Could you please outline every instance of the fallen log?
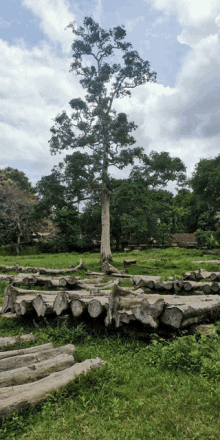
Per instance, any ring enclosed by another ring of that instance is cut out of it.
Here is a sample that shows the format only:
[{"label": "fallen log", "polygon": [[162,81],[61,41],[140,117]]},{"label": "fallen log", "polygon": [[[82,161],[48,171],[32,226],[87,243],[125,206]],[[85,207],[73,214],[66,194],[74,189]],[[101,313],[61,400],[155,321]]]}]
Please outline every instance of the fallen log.
[{"label": "fallen log", "polygon": [[[159,326],[158,316],[162,313],[165,304],[163,298],[155,298],[155,296],[151,296],[144,293],[143,289],[140,289],[134,292],[121,288],[115,285],[110,294],[109,301],[109,306],[107,310],[107,315],[105,319],[105,325],[107,326],[111,324],[113,319],[114,319],[116,327],[120,326],[122,322],[129,322],[132,320],[136,319],[154,329]],[[120,318],[123,317],[123,321]]]},{"label": "fallen log", "polygon": [[1,400],[0,403],[0,417],[9,414],[18,409],[27,408],[31,404],[39,403],[47,394],[59,389],[75,379],[79,375],[88,371],[93,367],[98,367],[106,363],[97,357],[93,359],[88,359],[84,362],[78,363],[60,372],[53,373],[45,378],[42,379],[31,384],[18,385],[13,387],[5,387],[0,389]]},{"label": "fallen log", "polygon": [[5,371],[0,373],[0,387],[6,387],[13,386],[41,379],[56,371],[56,372],[61,371],[69,367],[74,364],[74,357],[71,355],[65,353],[61,353],[63,354],[54,357],[54,358],[43,361],[38,363],[34,363],[28,366],[18,368],[14,370]]},{"label": "fallen log", "polygon": [[33,346],[28,348],[24,348],[15,350],[11,350],[2,352],[0,352],[0,359],[2,359],[16,356],[21,355],[39,352],[43,352],[49,350],[54,349],[54,345],[52,343],[48,343],[46,344]]},{"label": "fallen log", "polygon": [[82,315],[85,310],[88,310],[89,315],[94,318],[98,317],[102,312],[104,309],[108,307],[109,298],[105,296],[91,297],[92,296],[86,297],[87,296],[83,297],[81,297],[78,299],[72,299],[70,303],[70,307],[73,315],[74,317],[78,317]]},{"label": "fallen log", "polygon": [[4,348],[17,343],[20,342],[24,342],[31,341],[35,342],[36,340],[35,336],[31,333],[30,334],[18,336],[6,337],[0,337],[0,350],[2,350]]},{"label": "fallen log", "polygon": [[102,277],[106,276],[105,272],[95,272],[87,270],[86,275],[91,275],[104,276]]},{"label": "fallen log", "polygon": [[98,318],[96,317],[100,316],[103,311],[103,310],[107,310],[109,303],[109,298],[107,297],[94,297],[93,299],[88,302],[88,311],[89,315],[93,318]]},{"label": "fallen log", "polygon": [[32,271],[33,273],[46,274],[58,274],[76,271],[82,268],[83,268],[83,263],[82,259],[80,259],[80,263],[75,267],[70,266],[69,268],[63,269],[57,269],[43,268],[27,267],[23,267],[16,264],[13,266],[8,266],[0,265],[0,270],[4,272],[12,271],[23,272],[28,272]]},{"label": "fallen log", "polygon": [[203,261],[192,261],[192,263],[199,264],[207,264],[205,263],[212,264],[220,264],[220,260],[205,260]]},{"label": "fallen log", "polygon": [[143,287],[147,287],[151,289],[155,288],[155,283],[161,281],[160,276],[147,276],[137,275],[133,275],[131,278],[132,283],[138,288]]},{"label": "fallen log", "polygon": [[194,281],[202,279],[206,279],[210,278],[211,272],[208,271],[204,269],[198,269],[198,270],[191,272],[187,272],[183,273],[182,277],[184,280],[189,279],[193,280]]},{"label": "fallen log", "polygon": [[11,370],[16,369],[20,367],[27,366],[33,363],[38,362],[52,358],[58,355],[59,354],[65,353],[70,354],[72,355],[75,351],[75,349],[74,345],[69,344],[64,346],[56,348],[45,350],[41,350],[33,352],[30,352],[26,354],[19,355],[7,357],[0,359],[0,372],[3,371]]},{"label": "fallen log", "polygon": [[[210,295],[207,297],[203,296],[189,297],[184,297],[184,302],[182,302],[177,298],[175,298],[172,305],[165,299],[165,309],[163,313],[160,317],[160,322],[171,327],[176,329],[185,328],[193,324],[196,324],[208,318],[218,317],[220,313],[220,298],[215,295]],[[174,304],[175,300],[177,304]]]},{"label": "fallen log", "polygon": [[103,261],[102,268],[106,274],[115,274],[113,273],[121,274],[125,274],[125,270],[119,270],[111,265],[111,264],[106,261],[104,263]]},{"label": "fallen log", "polygon": [[17,297],[14,304],[14,308],[17,315],[18,316],[23,316],[28,313],[33,311],[34,310],[33,305],[32,303],[36,296],[36,294],[34,295],[30,295],[26,294],[28,295],[22,296],[22,295]]},{"label": "fallen log", "polygon": [[54,308],[54,304],[57,294],[57,293],[54,295],[46,295],[42,293],[40,295],[38,294],[34,299],[32,302],[33,308],[34,308],[36,312],[38,317],[43,317],[46,315],[55,313]]},{"label": "fallen log", "polygon": [[136,264],[136,260],[134,259],[130,259],[132,260],[125,260],[123,261],[123,265],[125,265]]},{"label": "fallen log", "polygon": [[184,290],[186,291],[190,291],[194,289],[195,291],[195,289],[202,290],[204,285],[205,284],[201,282],[191,281],[183,281],[183,285],[182,285]]},{"label": "fallen log", "polygon": [[56,296],[53,305],[53,311],[57,314],[55,315],[59,316],[65,311],[68,309],[68,303],[69,303],[67,294],[64,292],[59,292]]},{"label": "fallen log", "polygon": [[220,279],[220,272],[212,272],[210,276],[210,279],[213,281],[219,281]]},{"label": "fallen log", "polygon": [[21,289],[10,284],[5,288],[4,293],[4,302],[2,308],[2,313],[7,313],[5,312],[11,311],[13,314],[15,311],[15,304],[19,295],[24,296],[32,295],[36,297],[39,294],[50,295],[52,296],[57,295],[58,291],[45,291],[31,290]]}]

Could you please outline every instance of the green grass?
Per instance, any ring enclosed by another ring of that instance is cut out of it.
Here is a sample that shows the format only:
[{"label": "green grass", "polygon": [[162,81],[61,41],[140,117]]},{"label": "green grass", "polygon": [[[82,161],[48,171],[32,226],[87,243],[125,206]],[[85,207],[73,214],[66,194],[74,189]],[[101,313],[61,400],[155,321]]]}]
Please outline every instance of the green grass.
[{"label": "green grass", "polygon": [[[166,341],[153,335],[144,341],[132,338],[124,330],[107,329],[99,322],[89,321],[57,325],[54,320],[30,320],[1,318],[0,323],[1,334],[15,334],[33,331],[37,339],[36,344],[53,341],[56,346],[74,342],[77,350],[76,362],[98,356],[107,362],[107,364],[80,377],[74,382],[63,388],[61,392],[55,392],[48,396],[46,401],[25,411],[17,411],[13,414],[4,418],[0,430],[0,438],[7,440],[19,439],[42,440],[85,439],[122,440],[126,439],[167,440],[173,439],[184,440],[209,440],[218,438],[220,426],[219,417],[220,401],[219,364],[216,368],[217,355],[220,351],[219,337],[191,337],[174,338]],[[216,356],[210,362],[210,353]],[[161,357],[165,346],[167,353]],[[204,364],[202,372],[201,358]],[[17,349],[22,345],[16,344]]]},{"label": "green grass", "polygon": [[[219,417],[220,403],[220,322],[216,324],[217,334],[210,336],[188,336],[186,331],[173,333],[164,340],[155,334],[150,335],[141,324],[136,329],[131,324],[118,329],[105,327],[101,319],[93,320],[89,318],[78,320],[71,318],[65,324],[54,318],[42,319],[32,316],[28,318],[0,318],[0,336],[10,336],[33,332],[36,337],[36,345],[51,342],[56,346],[73,343],[76,347],[75,361],[80,362],[86,359],[98,356],[107,362],[104,366],[78,378],[59,392],[51,393],[44,402],[28,410],[18,411],[3,419],[0,428],[0,438],[6,440],[85,440],[215,440],[219,438],[220,422]],[[202,251],[183,249],[148,250],[126,253],[114,253],[112,264],[119,269],[123,269],[123,261],[132,257],[137,260],[137,266],[126,266],[126,273],[161,275],[165,280],[170,276],[181,278],[183,272],[198,269],[191,261],[205,259]],[[59,268],[77,264],[82,257],[86,269],[100,271],[99,255],[86,253],[82,255],[72,254],[42,255],[23,257],[0,257],[0,264],[12,265],[15,261],[19,264]],[[1,281],[0,286],[0,302],[3,298],[3,292],[7,282]],[[27,347],[34,344],[30,342],[25,344],[18,343],[13,348]],[[201,265],[207,269],[219,269],[219,265]],[[121,285],[128,288],[131,284],[129,280],[124,279]],[[148,261],[151,257],[162,261]],[[85,276],[83,269],[80,276]],[[157,271],[153,266],[160,267]],[[110,279],[106,277],[105,282]]]}]

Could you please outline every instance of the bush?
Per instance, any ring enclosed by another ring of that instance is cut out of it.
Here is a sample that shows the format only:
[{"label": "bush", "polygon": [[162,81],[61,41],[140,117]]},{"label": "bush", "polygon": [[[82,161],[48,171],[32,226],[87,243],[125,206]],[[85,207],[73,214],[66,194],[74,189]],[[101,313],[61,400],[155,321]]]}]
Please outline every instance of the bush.
[{"label": "bush", "polygon": [[213,334],[209,336],[203,335],[199,336],[199,341],[197,335],[191,336],[185,336],[170,342],[160,338],[152,341],[152,345],[146,347],[146,363],[161,369],[167,369],[177,371],[183,371],[187,373],[198,373],[205,377],[220,380],[220,351],[219,334]]},{"label": "bush", "polygon": [[195,233],[195,237],[197,242],[199,246],[205,246],[210,247],[215,246],[219,244],[215,237],[215,232],[209,231],[204,231],[201,229],[197,229],[197,230]]}]

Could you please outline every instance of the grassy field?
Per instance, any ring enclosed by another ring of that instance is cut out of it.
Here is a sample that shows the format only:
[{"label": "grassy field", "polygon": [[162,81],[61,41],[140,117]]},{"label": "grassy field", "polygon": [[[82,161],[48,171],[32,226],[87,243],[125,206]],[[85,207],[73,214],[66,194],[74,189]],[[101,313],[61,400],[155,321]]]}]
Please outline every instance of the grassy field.
[{"label": "grassy field", "polygon": [[[89,439],[102,440],[215,440],[219,438],[220,424],[219,416],[220,404],[220,322],[216,324],[217,332],[210,336],[192,336],[171,334],[169,338],[164,339],[154,334],[147,334],[143,337],[135,336],[132,326],[125,326],[119,329],[105,327],[101,320],[70,320],[63,324],[55,319],[23,318],[8,319],[0,317],[0,336],[6,336],[34,332],[37,344],[52,342],[57,346],[73,342],[77,349],[75,360],[80,361],[97,356],[108,362],[99,369],[95,369],[63,388],[62,392],[50,394],[44,402],[26,411],[17,412],[3,419],[0,426],[0,438],[6,440],[73,440]],[[120,254],[113,254],[113,265],[119,269],[123,268],[123,259],[137,259],[137,267],[133,266],[126,268],[126,273],[160,275],[166,280],[169,276],[181,278],[183,272],[199,268],[191,261],[205,259],[202,251],[182,249],[168,249],[164,250],[138,251]],[[85,269],[76,273],[85,278],[85,270],[100,270],[99,254],[80,254],[71,254],[41,255],[14,257],[0,257],[0,264],[11,265],[15,263],[26,266],[59,268],[77,264],[82,257]],[[211,270],[220,270],[217,264],[201,266]],[[1,281],[1,298],[6,283]],[[144,330],[140,324],[139,330]],[[22,347],[17,343],[16,348]],[[33,344],[27,343],[27,347]]]}]

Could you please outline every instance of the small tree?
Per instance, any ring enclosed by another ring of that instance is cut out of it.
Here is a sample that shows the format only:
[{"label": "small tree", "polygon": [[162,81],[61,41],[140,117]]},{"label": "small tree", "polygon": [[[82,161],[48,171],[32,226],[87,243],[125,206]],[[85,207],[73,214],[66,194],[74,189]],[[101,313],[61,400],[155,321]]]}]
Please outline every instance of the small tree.
[{"label": "small tree", "polygon": [[18,255],[21,243],[28,243],[31,239],[31,233],[33,232],[34,224],[30,217],[30,212],[32,207],[36,201],[34,195],[28,193],[20,188],[12,181],[2,181],[0,184],[0,240],[5,244],[15,242],[15,248]]},{"label": "small tree", "polygon": [[[132,122],[128,122],[126,113],[117,113],[112,109],[113,99],[131,95],[130,89],[150,81],[156,82],[156,72],[150,73],[148,61],[143,61],[139,56],[137,51],[129,50],[133,45],[121,41],[126,37],[126,32],[123,27],[118,26],[108,31],[100,28],[91,17],[85,17],[84,22],[85,27],[80,27],[76,31],[75,22],[68,24],[75,35],[82,38],[82,40],[76,39],[72,45],[74,61],[71,65],[71,71],[85,77],[79,81],[83,88],[87,89],[88,93],[84,99],[72,99],[69,103],[74,112],[69,119],[65,111],[55,118],[56,126],[51,128],[52,136],[49,142],[51,153],[55,154],[65,149],[88,148],[90,153],[81,154],[80,159],[80,165],[84,175],[81,181],[82,185],[81,190],[80,200],[95,192],[101,193],[102,203],[101,261],[111,260],[110,237],[110,210],[109,167],[115,166],[120,170],[126,166],[134,163],[134,158],[141,158],[144,149],[139,147],[130,148],[135,142],[134,137],[128,134],[138,126]],[[118,64],[109,65],[102,60],[112,55],[114,49],[121,49],[124,53],[123,57],[125,66],[122,67]],[[98,66],[82,67],[82,55],[89,55],[94,57]],[[115,73],[116,75],[113,90],[108,97],[105,84],[109,82]],[[72,166],[79,158],[79,151],[71,155]],[[76,136],[73,131],[74,126],[83,134]],[[97,46],[98,52],[93,54],[92,50],[93,46]],[[109,43],[112,36],[114,43]],[[73,184],[77,186],[77,178]]]}]

